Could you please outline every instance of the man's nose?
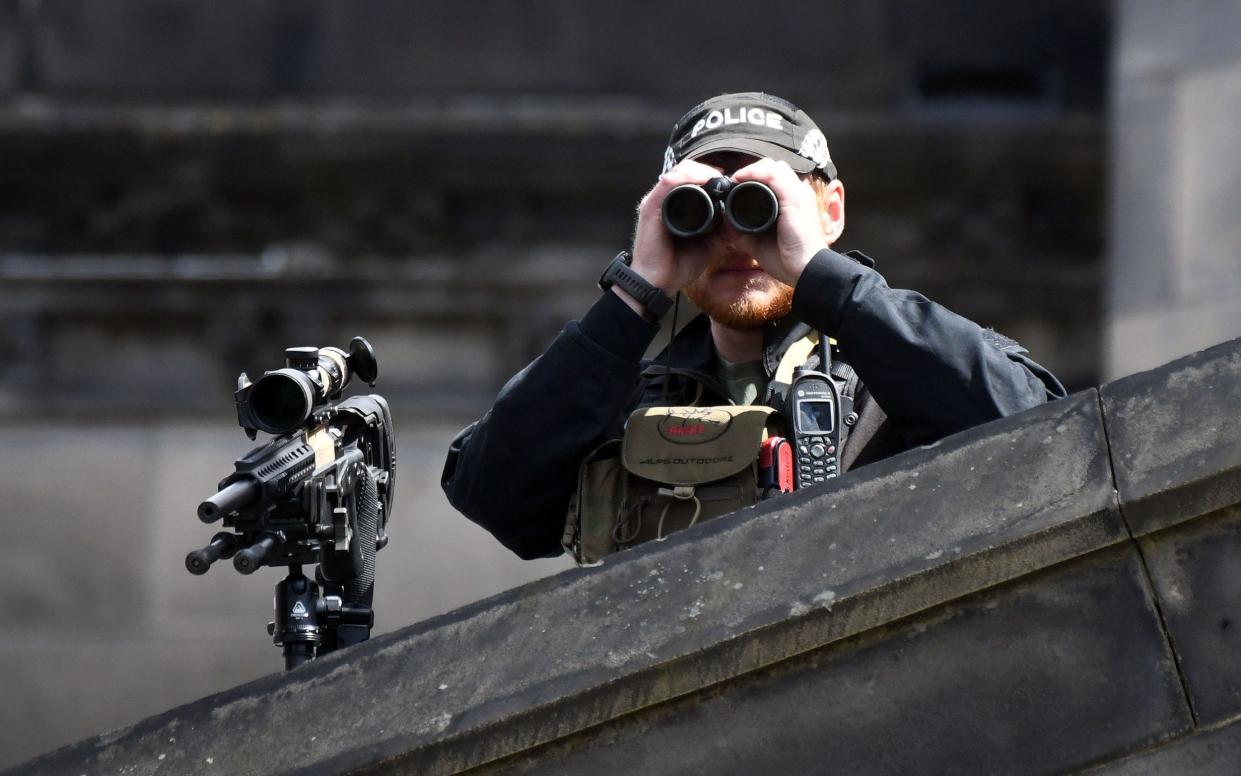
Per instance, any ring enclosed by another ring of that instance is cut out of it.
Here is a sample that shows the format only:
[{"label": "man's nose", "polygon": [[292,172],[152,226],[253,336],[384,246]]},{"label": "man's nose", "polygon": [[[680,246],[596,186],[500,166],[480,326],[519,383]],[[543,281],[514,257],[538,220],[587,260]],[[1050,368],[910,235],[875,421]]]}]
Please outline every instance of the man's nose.
[{"label": "man's nose", "polygon": [[716,228],[710,235],[710,239],[717,241],[718,244],[724,246],[731,246],[744,236],[744,233],[735,228],[728,218],[722,218]]}]

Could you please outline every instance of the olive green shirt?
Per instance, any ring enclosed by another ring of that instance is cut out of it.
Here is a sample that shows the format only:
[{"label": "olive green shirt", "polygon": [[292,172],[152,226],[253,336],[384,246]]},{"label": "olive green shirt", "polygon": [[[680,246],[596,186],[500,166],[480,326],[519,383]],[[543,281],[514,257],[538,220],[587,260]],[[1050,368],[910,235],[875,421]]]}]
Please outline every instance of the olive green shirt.
[{"label": "olive green shirt", "polygon": [[730,398],[738,405],[751,405],[756,401],[766,387],[767,377],[760,360],[737,363],[733,363],[719,356],[719,377],[727,389]]}]

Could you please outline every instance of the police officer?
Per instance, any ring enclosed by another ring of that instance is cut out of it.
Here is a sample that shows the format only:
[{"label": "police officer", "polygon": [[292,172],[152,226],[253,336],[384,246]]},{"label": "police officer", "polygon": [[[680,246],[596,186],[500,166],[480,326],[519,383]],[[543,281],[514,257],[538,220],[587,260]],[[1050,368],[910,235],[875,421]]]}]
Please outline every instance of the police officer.
[{"label": "police officer", "polygon": [[[506,383],[490,412],[461,432],[451,445],[441,484],[453,505],[523,558],[559,555],[565,514],[581,461],[603,441],[620,436],[624,419],[638,405],[772,402],[772,377],[785,351],[812,328],[837,340],[833,374],[853,398],[852,430],[839,455],[842,470],[858,466],[1066,394],[1059,382],[1013,341],[977,325],[911,291],[889,288],[867,256],[831,250],[845,226],[845,195],[822,132],[804,112],[777,96],[751,92],[720,95],[698,105],[675,123],[659,180],[640,202],[632,251],[617,255],[599,282],[605,293],[579,321],[569,323],[544,354]],[[725,221],[704,238],[673,238],[660,220],[665,195],[681,184],[702,184],[719,177],[765,183],[777,196],[779,212],[775,228],[762,235],[744,234]],[[642,359],[676,293],[683,292],[705,313],[678,333],[666,355],[646,363]]]}]

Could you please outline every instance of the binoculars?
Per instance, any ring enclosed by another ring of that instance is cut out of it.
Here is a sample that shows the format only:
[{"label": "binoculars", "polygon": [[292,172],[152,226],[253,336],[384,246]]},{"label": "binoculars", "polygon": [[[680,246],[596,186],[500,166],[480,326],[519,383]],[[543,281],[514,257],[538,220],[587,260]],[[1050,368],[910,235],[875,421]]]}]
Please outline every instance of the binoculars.
[{"label": "binoculars", "polygon": [[751,234],[765,233],[775,225],[779,212],[778,201],[773,191],[763,183],[752,181],[738,183],[724,177],[716,177],[703,185],[687,184],[675,187],[665,198],[661,210],[662,220],[667,230],[676,237],[691,238],[702,236],[716,228],[722,216],[740,232]]}]

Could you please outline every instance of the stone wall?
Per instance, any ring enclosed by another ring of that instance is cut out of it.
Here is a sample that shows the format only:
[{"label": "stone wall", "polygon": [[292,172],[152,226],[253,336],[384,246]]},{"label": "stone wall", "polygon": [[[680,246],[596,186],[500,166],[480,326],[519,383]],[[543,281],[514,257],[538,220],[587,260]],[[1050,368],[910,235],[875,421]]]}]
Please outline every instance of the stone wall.
[{"label": "stone wall", "polygon": [[1235,44],[1241,33],[1241,6],[1231,0],[1205,0],[1174,9],[1156,0],[1130,0],[1119,5],[1112,119],[1113,177],[1105,336],[1105,373],[1112,377],[1148,368],[1177,355],[1241,334],[1241,224],[1236,215],[1241,196],[1241,141],[1233,129],[1241,115],[1241,53]]},{"label": "stone wall", "polygon": [[1241,339],[954,436],[808,488],[609,557],[599,567],[574,569],[155,717],[117,733],[81,742],[22,766],[30,774],[122,769],[128,773],[288,772],[447,773],[978,773],[1148,772],[1159,764],[1196,762],[1196,774],[1234,773],[1236,763],[1216,753],[1235,750],[1241,707],[1241,671],[1237,662],[1241,561],[1241,428],[1221,421],[1241,402]]},{"label": "stone wall", "polygon": [[0,766],[276,669],[279,656],[263,632],[274,578],[241,579],[226,568],[195,580],[180,568],[185,551],[209,538],[192,509],[246,446],[230,410],[235,375],[274,368],[288,344],[343,344],[358,333],[370,337],[380,355],[379,389],[396,408],[403,483],[393,542],[380,559],[379,629],[405,625],[564,567],[520,564],[446,505],[436,485],[446,441],[487,407],[500,385],[593,301],[599,269],[630,239],[633,206],[656,175],[671,122],[693,103],[717,91],[764,87],[795,100],[823,125],[850,196],[845,244],[876,256],[887,278],[1021,340],[1073,387],[1097,383],[1104,199],[1107,2],[1054,0],[1026,8],[969,1],[791,2],[757,20],[750,4],[716,3],[707,17],[698,9],[643,0],[615,7],[564,0],[435,6],[398,1],[13,0],[0,3],[0,494],[0,620],[0,682],[10,689],[0,707]]}]

